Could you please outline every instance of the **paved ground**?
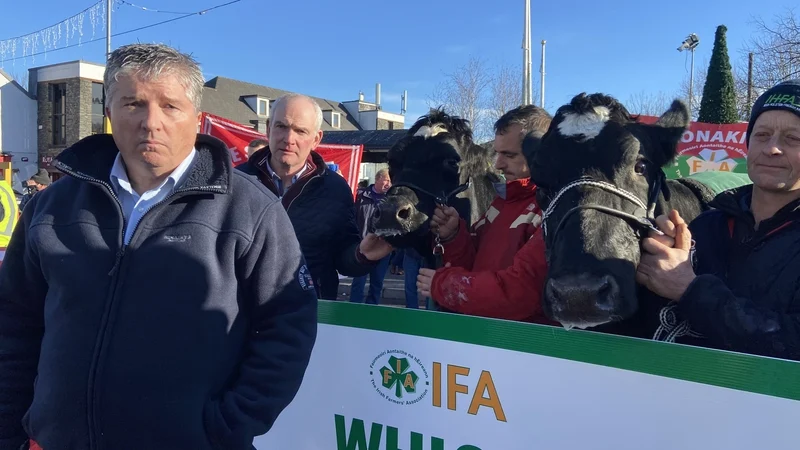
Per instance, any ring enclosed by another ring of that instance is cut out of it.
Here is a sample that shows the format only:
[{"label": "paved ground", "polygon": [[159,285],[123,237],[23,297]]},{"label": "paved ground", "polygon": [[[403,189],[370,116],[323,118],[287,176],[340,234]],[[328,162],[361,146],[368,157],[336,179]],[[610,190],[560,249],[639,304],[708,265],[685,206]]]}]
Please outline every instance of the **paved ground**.
[{"label": "paved ground", "polygon": [[[393,275],[387,272],[383,287],[383,292],[380,304],[395,306],[405,306],[404,277],[400,275]],[[339,300],[349,300],[352,278],[346,277],[342,277],[339,283]],[[422,308],[425,308],[424,298],[419,300]],[[365,290],[365,296],[369,285],[369,279],[367,279]]]}]

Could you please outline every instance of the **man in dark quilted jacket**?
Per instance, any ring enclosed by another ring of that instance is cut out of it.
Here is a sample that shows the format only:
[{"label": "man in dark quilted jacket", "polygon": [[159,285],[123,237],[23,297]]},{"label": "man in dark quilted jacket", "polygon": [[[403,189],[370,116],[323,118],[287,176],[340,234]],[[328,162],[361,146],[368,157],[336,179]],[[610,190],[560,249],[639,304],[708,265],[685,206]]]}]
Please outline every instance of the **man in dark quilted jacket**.
[{"label": "man in dark quilted jacket", "polygon": [[388,243],[370,232],[362,239],[356,224],[353,194],[344,178],[329,170],[321,156],[313,151],[321,141],[323,133],[321,129],[323,117],[320,107],[312,98],[298,94],[288,94],[276,100],[273,106],[268,137],[270,145],[254,153],[247,162],[237,167],[244,172],[256,176],[267,188],[280,197],[292,223],[320,299],[337,299],[338,281],[337,272],[343,275],[355,277],[367,274],[375,264],[390,253],[392,248]]}]

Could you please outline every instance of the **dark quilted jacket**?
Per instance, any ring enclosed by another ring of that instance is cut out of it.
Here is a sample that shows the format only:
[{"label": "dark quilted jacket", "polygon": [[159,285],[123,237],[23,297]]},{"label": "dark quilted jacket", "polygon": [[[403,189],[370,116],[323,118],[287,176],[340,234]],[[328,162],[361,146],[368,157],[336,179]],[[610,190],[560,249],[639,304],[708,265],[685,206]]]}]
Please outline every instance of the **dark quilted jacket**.
[{"label": "dark quilted jacket", "polygon": [[715,347],[720,349],[787,359],[800,360],[800,201],[794,201],[760,224],[757,231],[749,207],[753,186],[749,185],[719,195],[710,205],[715,208],[700,215],[690,225],[691,234],[696,241],[696,279],[691,283],[678,304],[682,316],[689,320],[692,329],[705,336],[705,342],[686,342]]},{"label": "dark quilted jacket", "polygon": [[[361,240],[356,224],[353,194],[344,178],[328,169],[322,157],[315,152],[311,152],[310,159],[315,167],[306,173],[295,183],[288,190],[281,200],[290,218],[316,287],[319,299],[337,299],[338,277],[337,272],[347,276],[362,276],[369,272],[372,264],[357,251]],[[279,195],[277,187],[271,178],[266,162],[270,157],[270,148],[266,147],[252,155],[246,163],[236,167],[243,172],[255,176],[275,194]]]}]

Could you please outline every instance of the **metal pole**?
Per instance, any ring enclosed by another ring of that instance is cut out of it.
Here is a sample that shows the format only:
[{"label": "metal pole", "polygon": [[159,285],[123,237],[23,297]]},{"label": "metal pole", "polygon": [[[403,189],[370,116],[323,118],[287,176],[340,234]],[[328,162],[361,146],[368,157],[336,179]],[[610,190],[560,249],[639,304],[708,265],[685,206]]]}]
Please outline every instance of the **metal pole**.
[{"label": "metal pole", "polygon": [[525,0],[525,14],[524,21],[523,46],[523,74],[522,105],[527,105],[532,104],[531,63],[531,47],[530,18],[530,0]]},{"label": "metal pole", "polygon": [[693,47],[691,50],[691,70],[690,74],[689,95],[689,101],[688,99],[689,107],[690,117],[694,117],[693,110],[693,90],[694,68],[694,60],[695,50]]},{"label": "metal pole", "polygon": [[748,70],[747,93],[747,109],[748,113],[752,106],[753,84],[753,73],[754,55],[751,51],[748,55]]},{"label": "metal pole", "polygon": [[540,99],[540,107],[543,108],[545,107],[545,54],[546,40],[542,40],[541,43],[542,47],[541,66],[541,78]]},{"label": "metal pole", "polygon": [[112,0],[107,0],[106,5],[107,14],[106,15],[106,25],[107,23],[106,32],[106,53],[107,60],[110,56],[111,52],[111,18]]},{"label": "metal pole", "polygon": [[[111,49],[111,18],[112,0],[107,0],[106,3],[106,59],[110,59]],[[112,130],[111,123],[105,108],[108,104],[107,91],[104,87],[104,95],[103,99],[104,105],[103,130],[104,134],[111,134]]]}]

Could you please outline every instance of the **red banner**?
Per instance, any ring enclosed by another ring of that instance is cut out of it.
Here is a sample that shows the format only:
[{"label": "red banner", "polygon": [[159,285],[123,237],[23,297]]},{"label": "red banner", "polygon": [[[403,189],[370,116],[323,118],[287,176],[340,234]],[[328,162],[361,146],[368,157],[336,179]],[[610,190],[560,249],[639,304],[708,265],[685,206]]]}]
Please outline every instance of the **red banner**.
[{"label": "red banner", "polygon": [[[740,173],[746,173],[747,140],[746,133],[748,124],[744,122],[735,124],[713,124],[698,122],[691,122],[690,127],[683,135],[678,146],[678,156],[673,167],[664,168],[670,178],[678,178],[699,172],[714,171],[726,171]],[[651,116],[639,116],[639,120],[644,123],[654,123],[659,118]]]},{"label": "red banner", "polygon": [[[247,161],[247,146],[254,139],[267,139],[267,137],[253,129],[212,114],[202,112],[200,121],[201,132],[215,137],[221,140],[228,146],[234,166]],[[326,164],[338,164],[339,170],[350,186],[354,194],[357,190],[359,170],[363,151],[363,145],[319,145],[315,150],[325,160]]]}]

